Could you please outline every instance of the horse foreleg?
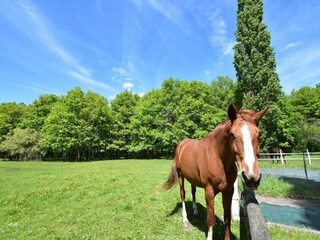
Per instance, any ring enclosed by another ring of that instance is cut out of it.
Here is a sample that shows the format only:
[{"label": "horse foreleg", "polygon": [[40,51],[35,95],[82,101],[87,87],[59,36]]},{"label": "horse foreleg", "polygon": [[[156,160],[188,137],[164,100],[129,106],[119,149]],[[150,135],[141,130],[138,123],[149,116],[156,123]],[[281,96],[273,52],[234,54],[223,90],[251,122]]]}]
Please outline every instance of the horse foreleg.
[{"label": "horse foreleg", "polygon": [[207,240],[212,240],[213,234],[213,227],[215,222],[214,207],[214,192],[212,187],[210,186],[208,187],[206,187],[205,192],[206,203],[207,211],[207,221],[208,231]]},{"label": "horse foreleg", "polygon": [[222,191],[222,196],[224,212],[225,233],[225,240],[230,240],[231,234],[230,224],[231,222],[231,209],[232,197],[234,192],[234,188],[231,189],[227,191],[223,192]]},{"label": "horse foreleg", "polygon": [[191,188],[192,186],[192,194],[193,206],[194,214],[195,218],[198,218],[199,215],[196,202],[196,186],[192,185]]},{"label": "horse foreleg", "polygon": [[181,173],[178,178],[178,180],[180,187],[180,195],[182,203],[182,213],[183,221],[184,225],[187,224],[188,220],[187,217],[187,213],[185,203],[185,194],[184,183],[184,179],[182,175],[181,177]]}]

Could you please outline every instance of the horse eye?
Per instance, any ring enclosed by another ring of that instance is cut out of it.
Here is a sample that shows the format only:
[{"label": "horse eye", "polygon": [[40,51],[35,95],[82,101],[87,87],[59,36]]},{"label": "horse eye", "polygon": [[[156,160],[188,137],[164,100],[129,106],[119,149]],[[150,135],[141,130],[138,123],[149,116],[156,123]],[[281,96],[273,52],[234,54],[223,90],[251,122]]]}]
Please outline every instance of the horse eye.
[{"label": "horse eye", "polygon": [[231,132],[230,131],[229,135],[231,139],[235,139],[235,135]]},{"label": "horse eye", "polygon": [[258,138],[261,139],[262,134],[260,130],[259,133]]}]

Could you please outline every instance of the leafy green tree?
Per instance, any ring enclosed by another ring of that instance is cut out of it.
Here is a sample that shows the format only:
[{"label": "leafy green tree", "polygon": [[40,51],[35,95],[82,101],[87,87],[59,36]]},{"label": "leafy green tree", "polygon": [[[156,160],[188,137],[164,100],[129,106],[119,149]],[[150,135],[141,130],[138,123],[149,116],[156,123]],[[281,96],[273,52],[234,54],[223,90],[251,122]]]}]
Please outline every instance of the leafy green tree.
[{"label": "leafy green tree", "polygon": [[106,99],[102,96],[96,93],[90,91],[85,94],[84,99],[84,106],[80,113],[80,122],[81,128],[85,133],[83,140],[83,148],[85,149],[85,153],[88,157],[92,157],[105,156],[107,152],[107,148],[110,143],[111,145],[111,122],[112,124],[111,110]]},{"label": "leafy green tree", "polygon": [[[135,113],[132,118],[133,134],[132,151],[139,153],[146,154],[150,157],[165,156],[172,156],[177,143],[186,138],[191,138],[200,139],[213,129],[216,124],[226,118],[226,109],[228,105],[224,106],[222,111],[220,107],[224,105],[224,101],[228,101],[232,91],[233,82],[228,78],[221,77],[218,81],[214,81],[211,86],[205,83],[197,81],[189,81],[175,80],[171,78],[164,81],[161,89],[153,90],[143,96],[135,109]],[[228,97],[223,96],[221,100],[219,94],[223,95],[223,88],[225,88]]]},{"label": "leafy green tree", "polygon": [[238,107],[252,108],[257,110],[262,108],[268,104],[277,103],[282,93],[279,78],[276,69],[276,63],[273,48],[270,46],[271,36],[267,30],[267,26],[262,22],[263,18],[263,0],[238,0],[237,23],[235,52],[234,59],[234,64],[237,76],[236,97],[236,103]]},{"label": "leafy green tree", "polygon": [[39,159],[43,156],[43,152],[40,145],[41,133],[34,129],[27,128],[25,129],[15,128],[12,135],[8,135],[5,139],[0,145],[1,151],[5,152],[10,159],[14,158],[22,160],[30,160]]},{"label": "leafy green tree", "polygon": [[2,103],[0,106],[0,142],[4,140],[6,135],[10,135],[13,134],[13,130],[20,124],[22,120],[25,115],[27,107],[25,104],[18,104],[14,102],[10,103]]},{"label": "leafy green tree", "polygon": [[53,94],[49,94],[45,95],[40,95],[39,98],[27,107],[28,109],[24,117],[19,125],[19,127],[26,128],[32,128],[41,131],[42,128],[45,120],[50,112],[53,105],[55,102],[59,101],[59,97],[57,95]]},{"label": "leafy green tree", "polygon": [[[178,104],[177,121],[174,127],[185,131],[185,136],[181,136],[184,138],[186,137],[190,138],[199,139],[206,135],[210,131],[212,130],[214,126],[222,120],[221,112],[218,104],[222,101],[215,102],[214,99],[215,94],[209,85],[203,82],[197,81],[193,81],[189,82],[185,81],[181,83],[181,87],[176,90],[181,96]],[[225,111],[223,115],[225,116]],[[179,141],[182,139],[180,137]]]},{"label": "leafy green tree", "polygon": [[106,99],[99,95],[91,92],[85,93],[79,88],[74,88],[68,92],[65,96],[62,96],[61,101],[56,102],[44,123],[42,145],[47,151],[52,152],[58,157],[62,156],[72,158],[86,158],[98,156],[106,150],[108,138],[110,130],[109,125],[111,120],[109,107]]},{"label": "leafy green tree", "polygon": [[298,126],[300,126],[298,134],[297,150],[304,151],[307,149],[310,151],[319,152],[320,150],[320,120],[317,121],[312,123],[303,122]]},{"label": "leafy green tree", "polygon": [[270,45],[271,39],[271,35],[267,30],[267,26],[262,22],[263,18],[263,0],[238,0],[237,23],[235,52],[234,59],[234,65],[236,70],[237,78],[235,93],[236,104],[238,108],[249,108],[255,110],[260,110],[269,104],[270,108],[260,127],[263,129],[263,137],[262,146],[265,150],[279,145],[277,131],[278,130],[282,107],[279,102],[283,95],[278,75],[276,71],[276,63],[273,49]]},{"label": "leafy green tree", "polygon": [[309,87],[303,87],[297,90],[291,92],[291,93],[288,97],[288,106],[290,106],[293,114],[300,116],[299,121],[296,121],[295,125],[297,129],[295,139],[295,149],[305,151],[307,148],[310,151],[320,151],[320,84],[317,84],[315,88]]},{"label": "leafy green tree", "polygon": [[153,89],[142,97],[136,106],[134,110],[134,115],[132,115],[131,120],[132,129],[131,134],[131,143],[129,151],[137,157],[143,158],[144,157],[156,157],[161,156],[166,149],[170,143],[171,135],[164,131],[167,127],[164,115],[164,107],[161,101],[162,95],[162,91],[159,89]]},{"label": "leafy green tree", "polygon": [[43,132],[43,137],[41,141],[42,146],[49,154],[53,153],[55,157],[66,157],[70,156],[73,152],[78,150],[79,156],[80,154],[80,148],[78,138],[78,134],[79,126],[77,123],[77,117],[74,112],[70,111],[68,107],[65,105],[63,100],[56,103],[53,107],[51,112],[46,119],[42,130]]},{"label": "leafy green tree", "polygon": [[276,133],[274,135],[278,137],[273,141],[278,145],[276,146],[280,147],[286,151],[290,152],[295,150],[296,148],[297,140],[297,136],[300,130],[300,128],[299,123],[303,121],[302,115],[294,110],[294,106],[290,104],[290,100],[288,96],[286,96],[281,100],[279,105],[282,106],[281,111],[277,125]]},{"label": "leafy green tree", "polygon": [[289,96],[290,98],[290,104],[296,107],[294,107],[294,111],[298,112],[303,115],[304,119],[308,122],[310,123],[314,122],[318,119],[320,119],[320,84],[318,84],[315,88],[309,87],[303,87],[298,90],[294,91],[293,90]]},{"label": "leafy green tree", "polygon": [[131,91],[125,90],[117,95],[111,103],[111,110],[112,118],[113,122],[111,128],[111,139],[112,139],[111,143],[108,147],[108,150],[112,151],[116,157],[129,157],[128,153],[130,149],[131,143],[131,133],[132,129],[131,124],[131,118],[134,114],[134,109],[140,99],[139,95],[132,93]]},{"label": "leafy green tree", "polygon": [[212,94],[213,100],[217,108],[225,110],[230,104],[234,102],[235,98],[234,97],[235,84],[233,80],[230,77],[226,76],[218,76],[217,79],[216,79],[211,82]]}]

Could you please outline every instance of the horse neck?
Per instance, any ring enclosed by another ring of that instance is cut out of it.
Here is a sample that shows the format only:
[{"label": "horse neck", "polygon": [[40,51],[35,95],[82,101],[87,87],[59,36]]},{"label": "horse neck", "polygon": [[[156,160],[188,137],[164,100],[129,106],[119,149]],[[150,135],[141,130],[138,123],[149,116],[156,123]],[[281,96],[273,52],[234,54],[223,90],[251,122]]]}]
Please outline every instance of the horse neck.
[{"label": "horse neck", "polygon": [[216,128],[209,134],[212,144],[209,145],[213,145],[217,148],[218,154],[221,160],[223,165],[226,167],[232,166],[233,168],[233,164],[235,161],[235,154],[232,149],[231,147],[229,133],[228,128],[229,127],[224,124],[220,125]]}]

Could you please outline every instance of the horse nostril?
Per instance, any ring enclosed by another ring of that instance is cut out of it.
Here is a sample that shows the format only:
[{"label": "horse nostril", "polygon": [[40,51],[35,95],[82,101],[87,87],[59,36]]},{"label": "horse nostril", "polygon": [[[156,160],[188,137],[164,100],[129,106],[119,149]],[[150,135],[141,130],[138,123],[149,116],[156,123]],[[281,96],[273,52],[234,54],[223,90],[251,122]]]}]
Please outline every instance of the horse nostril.
[{"label": "horse nostril", "polygon": [[260,183],[261,177],[262,176],[260,173],[258,178],[253,175],[249,176],[246,172],[243,171],[241,174],[241,177],[244,184],[247,188],[252,189],[257,189]]},{"label": "horse nostril", "polygon": [[242,171],[241,176],[244,183],[245,183],[249,180],[248,179],[244,171]]},{"label": "horse nostril", "polygon": [[261,177],[262,179],[262,174],[260,172],[258,180],[256,181],[257,187],[260,185]]}]

